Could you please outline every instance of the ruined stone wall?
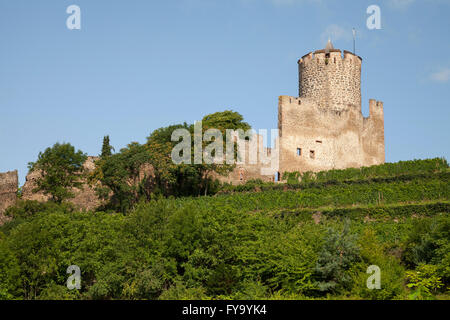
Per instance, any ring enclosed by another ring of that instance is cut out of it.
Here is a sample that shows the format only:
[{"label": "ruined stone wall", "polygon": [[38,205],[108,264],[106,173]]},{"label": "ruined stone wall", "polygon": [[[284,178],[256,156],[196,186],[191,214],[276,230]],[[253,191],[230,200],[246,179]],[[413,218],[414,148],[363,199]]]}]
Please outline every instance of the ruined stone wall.
[{"label": "ruined stone wall", "polygon": [[369,166],[384,163],[385,161],[385,150],[384,127],[384,116],[383,103],[372,99],[369,102],[370,117],[364,119],[362,138],[364,157],[364,166]]},{"label": "ruined stone wall", "polygon": [[340,50],[332,49],[328,54],[323,50],[316,51],[305,56],[298,61],[299,73],[299,97],[313,100],[319,108],[326,109],[345,110],[350,106],[357,107],[361,106],[361,58],[345,50],[343,58]]},{"label": "ruined stone wall", "polygon": [[[72,203],[78,208],[84,210],[92,210],[98,207],[101,203],[97,196],[95,192],[95,186],[90,185],[86,180],[81,190],[76,188],[71,191],[75,194],[74,198],[73,198],[68,201]],[[50,197],[42,192],[36,192],[32,191],[37,187],[36,180],[41,176],[41,172],[37,171],[29,173],[26,177],[26,181],[22,189],[22,200],[34,200],[42,202],[48,201]],[[95,161],[99,158],[91,156],[86,160],[83,166],[87,172],[92,172],[95,168]]]},{"label": "ruined stone wall", "polygon": [[[271,164],[271,158],[272,152],[271,148],[264,147],[264,139],[262,135],[255,134],[252,138],[256,143],[252,145],[251,142],[243,139],[240,140],[242,144],[241,149],[238,149],[239,157],[236,161],[236,165],[233,171],[226,176],[221,176],[217,174],[213,174],[213,177],[224,183],[230,183],[234,185],[242,184],[250,180],[259,179],[267,182],[274,181],[275,173],[270,170]],[[234,138],[236,142],[239,137],[236,136]]]},{"label": "ruined stone wall", "polygon": [[[68,199],[68,202],[72,203],[79,209],[88,211],[93,210],[103,204],[103,201],[99,199],[96,193],[95,188],[101,184],[98,182],[93,185],[86,180],[83,181],[82,189],[75,188],[71,189],[74,194],[74,198]],[[49,201],[50,197],[42,192],[36,192],[32,191],[37,187],[36,180],[41,177],[41,171],[35,171],[29,173],[26,177],[26,181],[22,189],[22,200],[33,200],[41,202]],[[130,185],[139,183],[145,177],[154,177],[154,168],[149,164],[143,164],[139,171],[138,181],[131,180],[127,181]],[[88,174],[96,169],[95,161],[99,158],[94,156],[89,156],[83,165],[84,168]]]},{"label": "ruined stone wall", "polygon": [[6,219],[3,214],[6,209],[11,206],[15,204],[17,200],[18,182],[18,174],[17,170],[15,171],[3,173],[0,173],[0,225],[4,223]]}]

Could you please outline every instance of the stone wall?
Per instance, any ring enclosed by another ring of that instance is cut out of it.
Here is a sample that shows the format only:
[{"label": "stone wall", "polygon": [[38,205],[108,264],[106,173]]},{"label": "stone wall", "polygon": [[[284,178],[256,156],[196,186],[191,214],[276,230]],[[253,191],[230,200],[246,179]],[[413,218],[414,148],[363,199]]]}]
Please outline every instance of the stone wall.
[{"label": "stone wall", "polygon": [[[271,172],[270,168],[271,164],[270,161],[272,153],[271,148],[264,147],[264,139],[262,135],[254,134],[251,142],[244,139],[240,139],[241,149],[238,149],[239,157],[236,161],[236,165],[233,171],[228,176],[221,176],[217,174],[213,174],[213,177],[224,183],[230,183],[234,185],[238,184],[242,184],[250,180],[259,179],[267,182],[274,181],[275,172]],[[235,134],[234,138],[236,142],[239,138]],[[252,142],[255,142],[253,146]]]},{"label": "stone wall", "polygon": [[[320,50],[307,54],[298,61],[299,69],[299,97],[279,96],[278,112],[279,146],[279,174],[296,171],[302,172],[311,171],[315,172],[325,170],[336,169],[355,168],[385,163],[384,124],[383,102],[370,100],[370,115],[366,118],[362,115],[361,106],[361,69],[362,59],[350,52],[344,50],[344,56],[339,49],[332,49],[328,51]],[[235,184],[244,183],[251,179],[262,179],[266,181],[274,181],[274,175],[262,175],[261,170],[265,166],[258,160],[257,164],[242,163],[238,165],[234,171],[227,177],[218,177],[221,181]]]},{"label": "stone wall", "polygon": [[285,96],[281,96],[279,100],[280,128],[280,173],[296,171],[302,172],[309,171],[317,171],[333,169],[341,169],[351,167],[359,167],[363,165],[364,160],[361,137],[363,126],[363,116],[353,108],[341,111],[321,109],[311,100]]},{"label": "stone wall", "polygon": [[383,103],[372,99],[369,102],[370,117],[364,119],[362,138],[364,155],[364,165],[368,166],[383,163],[385,162],[385,150],[384,127],[384,116]]},{"label": "stone wall", "polygon": [[[88,211],[93,210],[103,204],[103,201],[98,198],[96,193],[95,188],[101,184],[98,182],[93,185],[84,180],[81,189],[73,188],[74,198],[69,199],[68,202],[72,203],[79,209]],[[42,192],[36,192],[32,191],[37,187],[36,180],[41,177],[41,171],[35,171],[29,173],[26,177],[26,181],[22,189],[22,200],[33,200],[41,202],[49,201],[50,197]],[[150,164],[146,164],[140,167],[138,181],[134,181],[130,180],[126,182],[131,185],[137,183],[145,177],[154,177],[154,169]],[[84,168],[88,174],[96,169],[95,161],[99,158],[94,156],[89,156],[84,164],[83,163]]]},{"label": "stone wall", "polygon": [[280,173],[287,171],[316,171],[376,165],[385,163],[384,124],[383,102],[370,100],[370,114],[368,118],[363,117],[361,110],[361,58],[347,51],[341,57],[341,51],[333,48],[328,54],[323,50],[308,54],[299,60],[299,97],[279,96],[278,117],[278,125],[280,132]]},{"label": "stone wall", "polygon": [[3,173],[0,173],[0,225],[4,223],[7,219],[3,214],[6,209],[11,206],[15,204],[17,200],[18,182],[18,174],[17,170],[15,171]]},{"label": "stone wall", "polygon": [[[72,203],[78,208],[84,210],[92,210],[99,206],[101,202],[98,198],[95,192],[95,186],[90,185],[86,180],[83,185],[82,189],[75,188],[71,191],[75,194],[74,198],[73,198],[68,201]],[[36,180],[41,176],[41,172],[37,171],[29,173],[26,177],[26,181],[22,189],[22,200],[34,200],[42,202],[49,200],[50,197],[42,192],[36,192],[32,191],[37,187]],[[97,160],[97,157],[90,156],[86,161],[83,166],[87,172],[92,172],[95,168],[95,160]]]},{"label": "stone wall", "polygon": [[349,105],[354,106],[361,106],[361,65],[363,59],[345,50],[343,58],[339,49],[332,49],[328,54],[322,50],[316,51],[305,56],[298,61],[299,73],[299,97],[313,100],[319,108],[326,109],[345,110]]}]

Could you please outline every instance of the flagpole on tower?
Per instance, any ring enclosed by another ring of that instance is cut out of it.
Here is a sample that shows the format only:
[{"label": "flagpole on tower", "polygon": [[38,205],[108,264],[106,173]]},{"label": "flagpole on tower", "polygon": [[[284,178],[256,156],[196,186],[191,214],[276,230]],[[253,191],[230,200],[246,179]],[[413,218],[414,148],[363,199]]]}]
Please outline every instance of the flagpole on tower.
[{"label": "flagpole on tower", "polygon": [[356,36],[356,32],[355,28],[352,29],[353,35],[353,53],[356,54],[355,48]]}]

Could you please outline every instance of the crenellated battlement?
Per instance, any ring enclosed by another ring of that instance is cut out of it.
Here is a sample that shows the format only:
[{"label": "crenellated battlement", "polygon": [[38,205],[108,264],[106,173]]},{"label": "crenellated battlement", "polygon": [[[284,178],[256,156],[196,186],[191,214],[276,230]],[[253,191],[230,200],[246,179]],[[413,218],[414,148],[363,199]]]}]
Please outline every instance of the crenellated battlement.
[{"label": "crenellated battlement", "polygon": [[294,103],[295,104],[301,105],[302,103],[301,98],[299,97],[295,97],[284,95],[280,96],[279,97],[279,104],[281,104],[285,105]]},{"label": "crenellated battlement", "polygon": [[358,56],[346,50],[342,51],[338,49],[334,49],[330,41],[325,49],[311,52],[304,56],[298,61],[299,79],[299,97],[313,100],[321,109],[331,109],[337,111],[342,111],[350,109],[357,109],[361,110],[361,71],[362,59]]},{"label": "crenellated battlement", "polygon": [[362,58],[356,55],[351,52],[346,50],[342,51],[338,49],[334,49],[328,50],[322,49],[324,50],[317,50],[313,52],[308,53],[298,60],[298,64],[305,66],[311,63],[323,63],[327,65],[338,64],[344,63],[345,65],[349,65],[354,64],[357,66],[361,66],[362,62]]},{"label": "crenellated battlement", "polygon": [[384,114],[383,106],[383,102],[375,100],[376,99],[370,99],[369,102],[369,111],[370,117],[376,117],[383,116]]}]

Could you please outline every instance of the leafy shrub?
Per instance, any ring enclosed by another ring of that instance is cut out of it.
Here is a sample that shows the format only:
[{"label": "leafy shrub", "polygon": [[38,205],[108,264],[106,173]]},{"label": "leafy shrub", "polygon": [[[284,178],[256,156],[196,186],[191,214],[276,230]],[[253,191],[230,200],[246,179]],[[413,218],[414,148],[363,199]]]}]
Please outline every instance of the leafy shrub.
[{"label": "leafy shrub", "polygon": [[410,299],[415,300],[427,300],[434,299],[433,293],[434,295],[443,285],[441,279],[437,273],[437,267],[433,265],[420,264],[415,271],[409,271],[406,273],[408,281],[408,287],[415,289],[409,296]]},{"label": "leafy shrub", "polygon": [[60,212],[69,213],[75,211],[75,207],[70,203],[65,203],[59,204],[51,201],[45,202],[41,202],[33,200],[19,200],[15,206],[10,207],[5,211],[5,215],[11,217],[15,219],[20,218],[26,218],[31,217],[41,212]]},{"label": "leafy shrub", "polygon": [[[351,294],[366,299],[378,300],[401,299],[405,297],[405,290],[404,285],[405,273],[404,269],[401,265],[399,259],[391,255],[385,253],[386,249],[382,242],[377,238],[375,230],[368,228],[363,231],[358,241],[362,261],[356,264],[352,267],[353,277],[353,286],[351,290]],[[367,268],[373,265],[380,267],[380,289],[369,289],[367,286],[367,279],[371,276],[367,272]]]}]

